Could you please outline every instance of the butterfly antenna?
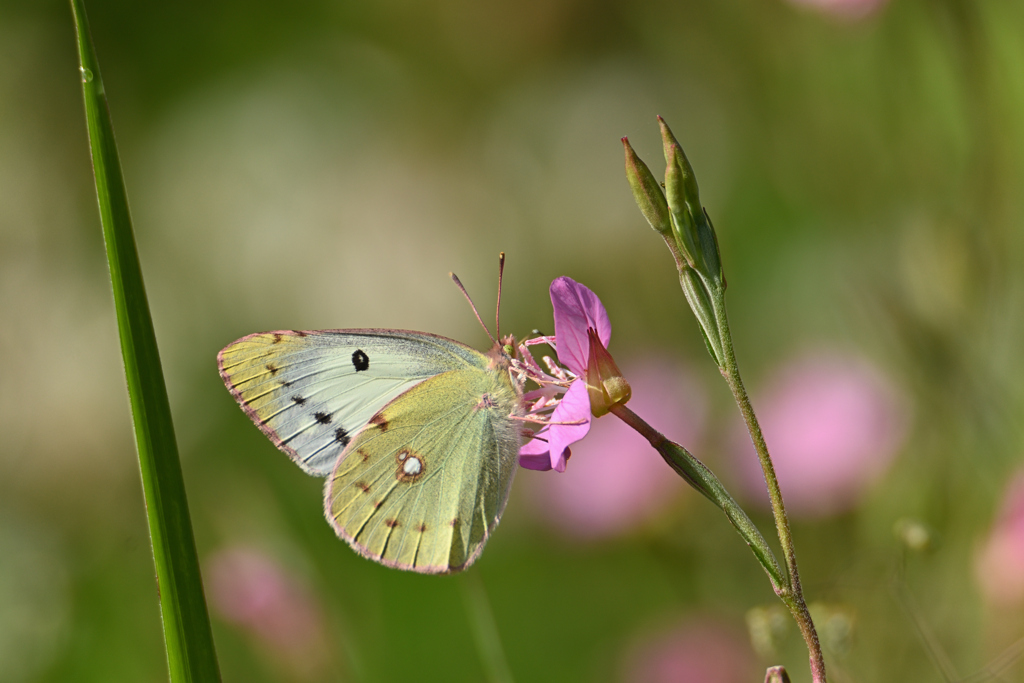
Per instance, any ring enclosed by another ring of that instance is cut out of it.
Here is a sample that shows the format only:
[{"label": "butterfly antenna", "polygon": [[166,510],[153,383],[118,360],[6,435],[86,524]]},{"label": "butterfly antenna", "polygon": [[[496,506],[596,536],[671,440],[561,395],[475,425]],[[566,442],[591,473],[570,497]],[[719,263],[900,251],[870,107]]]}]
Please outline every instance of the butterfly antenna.
[{"label": "butterfly antenna", "polygon": [[498,288],[496,312],[496,334],[500,340],[501,339],[500,330],[500,312],[501,296],[503,273],[505,258],[505,252],[499,252],[499,269]]},{"label": "butterfly antenna", "polygon": [[449,274],[451,278],[468,302],[472,310],[478,321],[484,329],[492,343],[496,343],[494,338],[483,322],[469,294],[459,279],[455,274],[450,272]]}]

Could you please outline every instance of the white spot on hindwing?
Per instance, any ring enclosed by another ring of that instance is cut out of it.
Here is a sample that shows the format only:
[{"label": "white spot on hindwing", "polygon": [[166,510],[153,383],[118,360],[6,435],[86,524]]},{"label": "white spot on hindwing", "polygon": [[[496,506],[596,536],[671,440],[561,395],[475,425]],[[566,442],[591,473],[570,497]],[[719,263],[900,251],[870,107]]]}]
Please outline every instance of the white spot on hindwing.
[{"label": "white spot on hindwing", "polygon": [[424,459],[410,448],[404,448],[396,456],[398,467],[396,473],[396,477],[400,482],[411,483],[419,479],[423,474],[425,470]]}]

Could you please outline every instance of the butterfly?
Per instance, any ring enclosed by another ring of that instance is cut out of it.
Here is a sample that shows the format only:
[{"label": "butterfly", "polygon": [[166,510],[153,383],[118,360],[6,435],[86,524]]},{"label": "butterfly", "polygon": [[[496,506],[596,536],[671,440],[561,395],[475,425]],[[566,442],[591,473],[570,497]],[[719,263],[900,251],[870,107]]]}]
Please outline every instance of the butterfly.
[{"label": "butterfly", "polygon": [[[451,339],[426,333],[393,329],[343,329],[312,331],[277,331],[247,335],[226,346],[218,355],[219,373],[235,400],[272,442],[310,475],[325,477],[324,514],[336,533],[359,554],[390,567],[426,573],[449,573],[464,569],[476,560],[501,517],[518,463],[524,413],[522,380],[511,370],[516,351],[513,337],[498,338],[486,353]],[[499,306],[504,254],[499,259]],[[457,277],[451,277],[469,300]]]}]

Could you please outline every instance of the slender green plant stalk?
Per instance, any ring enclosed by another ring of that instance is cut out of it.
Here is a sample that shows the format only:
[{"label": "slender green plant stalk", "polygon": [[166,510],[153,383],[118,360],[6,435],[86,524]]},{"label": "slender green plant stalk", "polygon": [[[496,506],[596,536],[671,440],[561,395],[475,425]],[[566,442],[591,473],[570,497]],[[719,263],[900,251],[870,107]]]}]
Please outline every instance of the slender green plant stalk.
[{"label": "slender green plant stalk", "polygon": [[[724,302],[724,289],[718,289],[709,297],[714,310],[713,320],[717,321],[718,337],[721,341],[723,363],[719,368],[734,396],[755,447],[764,475],[779,539],[782,546],[788,575],[777,581],[768,565],[755,549],[755,554],[773,579],[772,585],[775,592],[788,608],[796,621],[809,650],[810,664],[815,683],[826,683],[824,659],[818,636],[802,592],[794,544],[781,492],[765,440],[741,378],[736,360]],[[675,261],[680,274],[687,267],[674,241],[666,237],[665,241]],[[728,515],[729,510],[712,498]],[[743,517],[752,525],[744,512]],[[742,509],[733,501],[740,513]],[[772,554],[771,560],[776,561]]]},{"label": "slender green plant stalk", "polygon": [[826,679],[824,659],[817,633],[802,593],[795,548],[782,495],[771,458],[759,424],[741,378],[736,360],[725,308],[724,291],[712,298],[725,353],[724,365],[720,370],[731,390],[742,415],[758,455],[766,483],[778,535],[782,548],[789,577],[788,591],[776,592],[789,609],[797,623],[809,651],[810,666],[815,683],[825,683]]},{"label": "slender green plant stalk", "polygon": [[170,678],[173,683],[220,681],[220,676],[204,594],[168,398],[131,223],[127,198],[104,90],[82,0],[71,0],[77,38],[87,126],[102,226],[107,255],[129,395],[157,578]]},{"label": "slender green plant stalk", "polygon": [[[666,163],[665,183],[661,185],[623,137],[626,176],[638,206],[652,228],[662,236],[675,261],[682,290],[697,320],[709,352],[732,391],[756,450],[764,474],[779,539],[783,549],[788,576],[776,581],[766,558],[754,551],[772,578],[772,586],[797,622],[808,648],[811,672],[815,683],[826,683],[825,664],[818,637],[802,592],[793,540],[780,488],[762,432],[740,376],[727,319],[725,300],[726,283],[716,234],[707,213],[702,206],[694,172],[681,147],[664,120],[659,117]],[[694,480],[683,474],[692,485]]]}]

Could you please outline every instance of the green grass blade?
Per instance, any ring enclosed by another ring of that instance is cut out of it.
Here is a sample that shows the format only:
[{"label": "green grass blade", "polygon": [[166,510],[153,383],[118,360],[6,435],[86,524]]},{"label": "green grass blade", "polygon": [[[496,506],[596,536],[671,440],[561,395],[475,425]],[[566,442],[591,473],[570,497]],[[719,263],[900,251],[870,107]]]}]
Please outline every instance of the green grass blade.
[{"label": "green grass blade", "polygon": [[504,653],[499,632],[485,589],[477,571],[473,571],[459,577],[461,584],[465,606],[476,645],[483,664],[487,672],[490,683],[515,683]]},{"label": "green grass blade", "polygon": [[156,571],[171,682],[218,681],[220,677],[203,589],[169,405],[130,218],[125,188],[98,64],[89,31],[82,0],[71,0],[79,51],[87,125],[105,245],[107,253],[133,420]]}]

